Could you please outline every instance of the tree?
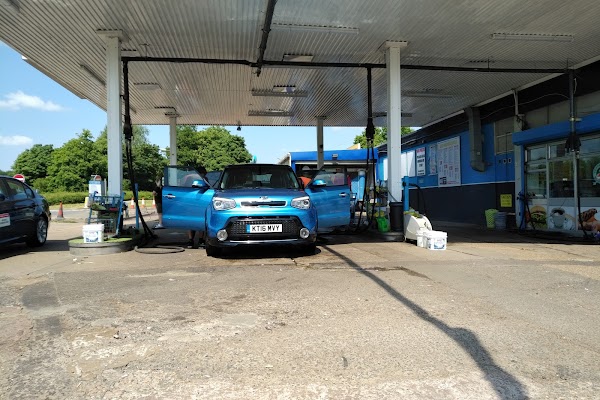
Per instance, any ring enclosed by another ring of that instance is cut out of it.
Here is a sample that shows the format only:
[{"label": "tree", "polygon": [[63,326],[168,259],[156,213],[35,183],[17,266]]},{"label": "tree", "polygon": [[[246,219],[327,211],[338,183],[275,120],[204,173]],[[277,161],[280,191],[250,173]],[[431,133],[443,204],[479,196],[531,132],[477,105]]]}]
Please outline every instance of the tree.
[{"label": "tree", "polygon": [[[387,143],[387,127],[375,127],[375,133],[373,142],[373,146],[377,146],[384,143]],[[365,129],[361,134],[356,136],[353,143],[356,144],[360,144],[361,148],[367,148],[366,131]],[[411,133],[414,131],[409,127],[401,127],[401,136],[403,136]]]},{"label": "tree", "polygon": [[[139,190],[152,190],[155,185],[155,179],[162,171],[167,162],[160,152],[159,146],[150,144],[148,140],[149,131],[147,127],[139,125],[133,125],[132,148],[132,160],[134,176]],[[94,144],[97,149],[103,156],[103,162],[107,163],[108,152],[107,143],[107,130],[105,127]],[[124,143],[123,148],[123,178],[124,176],[123,188],[127,190],[131,189],[130,179],[126,155],[126,147]]]},{"label": "tree", "polygon": [[88,187],[88,182],[91,175],[98,174],[105,176],[107,172],[105,168],[104,158],[95,145],[92,134],[89,130],[84,129],[77,137],[68,141],[61,147],[54,150],[48,168],[49,181],[48,185],[51,189],[59,191],[87,191]]},{"label": "tree", "polygon": [[177,127],[177,152],[178,164],[183,165],[203,165],[208,171],[219,170],[223,169],[226,165],[250,162],[252,157],[246,148],[245,141],[242,137],[236,135],[232,135],[228,130],[220,126],[211,126],[199,132],[195,126],[184,125]]},{"label": "tree", "polygon": [[47,169],[54,149],[52,145],[47,145],[35,144],[30,148],[20,153],[13,164],[12,169],[24,175],[29,183],[37,179],[47,177]]}]

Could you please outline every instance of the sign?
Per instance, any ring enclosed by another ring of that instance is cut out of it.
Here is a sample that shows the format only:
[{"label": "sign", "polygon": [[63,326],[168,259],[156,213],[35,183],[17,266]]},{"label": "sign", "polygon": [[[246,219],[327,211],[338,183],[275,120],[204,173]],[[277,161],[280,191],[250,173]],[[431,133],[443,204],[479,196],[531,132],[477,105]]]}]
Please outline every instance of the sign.
[{"label": "sign", "polygon": [[437,145],[438,175],[438,186],[457,186],[461,185],[461,180],[460,137],[454,137],[454,138],[439,142]]},{"label": "sign", "polygon": [[417,176],[422,176],[426,175],[426,170],[425,147],[421,147],[423,148],[417,148],[416,151],[416,162]]},{"label": "sign", "polygon": [[505,207],[509,208],[512,208],[512,195],[510,194],[501,194],[500,197],[500,205],[503,209]]},{"label": "sign", "polygon": [[600,184],[600,163],[599,163],[597,164],[596,164],[593,170],[593,174],[594,184]]},{"label": "sign", "polygon": [[0,227],[3,227],[10,226],[10,215],[7,213],[3,213],[5,214],[0,214]]},{"label": "sign", "polygon": [[24,183],[25,183],[25,176],[21,174],[16,174],[12,177],[14,178]]},{"label": "sign", "polygon": [[436,158],[437,150],[437,145],[434,144],[429,146],[429,165],[430,175],[436,175],[437,173],[437,156]]}]

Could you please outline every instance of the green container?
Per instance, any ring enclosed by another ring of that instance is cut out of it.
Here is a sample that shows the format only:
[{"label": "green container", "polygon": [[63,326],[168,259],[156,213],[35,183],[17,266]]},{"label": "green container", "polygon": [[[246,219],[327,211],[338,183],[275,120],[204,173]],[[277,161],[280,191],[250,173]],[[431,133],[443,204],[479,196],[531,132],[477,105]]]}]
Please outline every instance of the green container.
[{"label": "green container", "polygon": [[387,218],[381,217],[376,218],[376,220],[379,233],[380,232],[389,232],[390,230],[389,222],[388,222]]},{"label": "green container", "polygon": [[489,210],[485,210],[485,213],[487,228],[495,228],[495,216],[498,212],[498,210],[496,209],[487,209]]}]

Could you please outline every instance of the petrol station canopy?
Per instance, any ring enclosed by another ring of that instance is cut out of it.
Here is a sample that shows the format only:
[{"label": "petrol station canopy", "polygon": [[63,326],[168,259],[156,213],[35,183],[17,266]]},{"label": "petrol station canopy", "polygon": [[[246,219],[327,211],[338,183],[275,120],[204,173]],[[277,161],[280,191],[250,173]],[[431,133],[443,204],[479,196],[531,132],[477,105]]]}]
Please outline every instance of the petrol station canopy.
[{"label": "petrol station canopy", "polygon": [[314,126],[316,116],[326,117],[325,126],[365,126],[367,119],[367,67],[372,69],[373,114],[376,126],[386,125],[387,95],[384,43],[398,41],[408,43],[401,51],[402,126],[425,126],[470,106],[478,105],[557,75],[569,68],[582,66],[600,59],[600,7],[592,0],[501,1],[485,0],[197,0],[0,0],[0,39],[21,54],[24,60],[81,98],[106,109],[106,33],[118,31],[121,36],[121,56],[128,61],[133,124],[169,124],[168,114],[177,113],[179,124],[228,125]]}]

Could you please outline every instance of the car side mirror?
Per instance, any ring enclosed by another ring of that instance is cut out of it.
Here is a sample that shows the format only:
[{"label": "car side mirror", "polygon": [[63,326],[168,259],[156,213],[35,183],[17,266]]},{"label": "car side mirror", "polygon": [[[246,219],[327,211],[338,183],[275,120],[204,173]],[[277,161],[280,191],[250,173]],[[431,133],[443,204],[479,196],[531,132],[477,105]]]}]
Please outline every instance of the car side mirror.
[{"label": "car side mirror", "polygon": [[192,186],[193,188],[202,189],[208,188],[210,186],[203,180],[194,180],[192,184]]},{"label": "car side mirror", "polygon": [[317,187],[322,187],[326,186],[326,182],[324,180],[320,179],[316,179],[309,185]]}]

